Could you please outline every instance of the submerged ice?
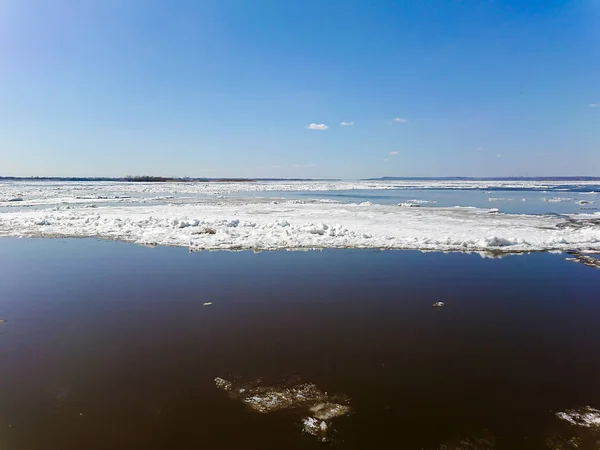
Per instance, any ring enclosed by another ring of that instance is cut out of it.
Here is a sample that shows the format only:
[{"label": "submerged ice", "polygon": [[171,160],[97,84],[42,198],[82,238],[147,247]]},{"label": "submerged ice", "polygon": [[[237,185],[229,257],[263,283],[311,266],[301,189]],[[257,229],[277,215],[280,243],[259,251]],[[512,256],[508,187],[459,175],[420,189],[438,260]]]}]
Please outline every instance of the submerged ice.
[{"label": "submerged ice", "polygon": [[600,410],[597,409],[590,406],[585,406],[579,408],[562,411],[556,414],[558,418],[567,422],[574,426],[594,429],[600,431]]},{"label": "submerged ice", "polygon": [[231,381],[218,377],[214,379],[216,387],[228,392],[230,398],[243,402],[251,410],[264,414],[286,409],[293,409],[302,411],[305,415],[301,421],[302,428],[305,433],[313,436],[322,442],[330,442],[333,438],[335,430],[332,424],[333,419],[350,414],[352,410],[343,396],[331,396],[320,390],[314,383],[287,383],[271,386],[264,386],[258,382]]}]

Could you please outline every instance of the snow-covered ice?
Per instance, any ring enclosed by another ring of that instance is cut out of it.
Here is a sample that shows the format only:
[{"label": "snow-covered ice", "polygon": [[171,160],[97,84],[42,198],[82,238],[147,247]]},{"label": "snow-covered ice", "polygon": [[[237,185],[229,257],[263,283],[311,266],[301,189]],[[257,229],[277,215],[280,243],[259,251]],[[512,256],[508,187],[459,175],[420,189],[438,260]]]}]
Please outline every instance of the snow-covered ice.
[{"label": "snow-covered ice", "polygon": [[[368,203],[339,203],[328,200],[310,199],[305,200],[244,197],[234,196],[235,190],[319,190],[396,188],[397,182],[178,183],[91,183],[0,183],[0,199],[19,198],[23,201],[3,203],[0,207],[0,236],[83,237],[97,237],[153,245],[185,246],[195,250],[213,249],[236,250],[246,249],[259,250],[339,248],[366,248],[488,252],[501,253],[536,251],[600,251],[600,212],[567,216],[503,214],[494,209],[467,207],[442,208],[438,207],[414,208]],[[478,186],[479,182],[468,182],[464,186]]]}]

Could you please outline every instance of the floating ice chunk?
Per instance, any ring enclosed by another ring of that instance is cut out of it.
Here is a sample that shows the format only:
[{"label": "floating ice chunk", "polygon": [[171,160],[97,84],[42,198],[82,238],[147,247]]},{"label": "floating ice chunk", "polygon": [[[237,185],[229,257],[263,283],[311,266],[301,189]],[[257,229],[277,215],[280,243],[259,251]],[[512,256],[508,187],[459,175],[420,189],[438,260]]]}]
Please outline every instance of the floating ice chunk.
[{"label": "floating ice chunk", "polygon": [[546,202],[553,203],[566,202],[575,200],[573,198],[559,197],[554,197],[552,198],[542,198],[541,200]]},{"label": "floating ice chunk", "polygon": [[5,319],[0,319],[0,324],[3,324],[7,322],[7,320]]},{"label": "floating ice chunk", "polygon": [[253,395],[241,399],[251,408],[262,413],[266,413],[278,410],[302,406],[308,402],[317,401],[325,396],[314,384],[310,383],[303,384],[290,387],[267,387],[253,390]]},{"label": "floating ice chunk", "polygon": [[600,269],[600,259],[595,258],[587,255],[581,254],[583,253],[572,252],[570,258],[564,258],[568,261],[580,263],[587,266]]},{"label": "floating ice chunk", "polygon": [[405,207],[420,207],[420,205],[416,203],[410,202],[401,202],[403,203],[399,203],[398,206]]},{"label": "floating ice chunk", "polygon": [[595,201],[584,200],[580,200],[576,202],[580,205],[582,205],[593,204],[594,202]]},{"label": "floating ice chunk", "polygon": [[204,301],[203,306],[210,306],[214,303],[210,302],[205,302]]},{"label": "floating ice chunk", "polygon": [[323,442],[331,442],[333,428],[330,420],[349,414],[352,409],[347,405],[339,403],[340,399],[332,397],[318,389],[313,383],[302,383],[289,385],[285,384],[277,386],[262,386],[258,383],[249,383],[233,382],[217,377],[214,382],[218,388],[228,391],[231,398],[242,401],[252,410],[262,413],[268,413],[285,409],[305,409],[311,413],[310,417],[301,420],[304,432],[313,436]]},{"label": "floating ice chunk", "polygon": [[422,204],[436,204],[439,202],[435,200],[426,200],[412,199],[407,201],[409,202],[407,203]]},{"label": "floating ice chunk", "polygon": [[231,382],[217,376],[214,380],[216,386],[220,389],[222,389],[228,391],[230,390],[232,386],[232,382]]},{"label": "floating ice chunk", "polygon": [[315,437],[320,441],[324,443],[329,442],[330,438],[328,432],[330,426],[327,422],[323,421],[319,421],[318,419],[312,417],[308,417],[302,420],[303,427],[303,431],[307,434],[311,435]]},{"label": "floating ice chunk", "polygon": [[556,413],[556,416],[560,419],[566,421],[572,425],[587,428],[596,428],[600,429],[600,410],[593,408],[590,405],[578,408]]},{"label": "floating ice chunk", "polygon": [[488,201],[512,201],[515,199],[509,198],[498,198],[490,197],[489,199],[488,197]]},{"label": "floating ice chunk", "polygon": [[336,403],[328,402],[323,403],[319,403],[311,407],[310,410],[317,419],[326,420],[331,420],[331,419],[349,414],[351,412],[351,408],[349,406]]},{"label": "floating ice chunk", "polygon": [[436,302],[431,305],[435,308],[445,307],[445,303],[440,301],[441,302]]}]

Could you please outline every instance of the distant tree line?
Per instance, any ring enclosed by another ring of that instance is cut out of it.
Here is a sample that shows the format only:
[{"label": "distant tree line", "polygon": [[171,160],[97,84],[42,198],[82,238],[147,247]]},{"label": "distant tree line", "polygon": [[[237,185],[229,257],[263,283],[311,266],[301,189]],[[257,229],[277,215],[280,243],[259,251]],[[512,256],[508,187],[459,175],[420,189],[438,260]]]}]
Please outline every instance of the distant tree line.
[{"label": "distant tree line", "polygon": [[135,182],[160,182],[173,181],[177,179],[173,178],[170,178],[154,176],[133,176],[129,175],[124,178],[124,181]]}]

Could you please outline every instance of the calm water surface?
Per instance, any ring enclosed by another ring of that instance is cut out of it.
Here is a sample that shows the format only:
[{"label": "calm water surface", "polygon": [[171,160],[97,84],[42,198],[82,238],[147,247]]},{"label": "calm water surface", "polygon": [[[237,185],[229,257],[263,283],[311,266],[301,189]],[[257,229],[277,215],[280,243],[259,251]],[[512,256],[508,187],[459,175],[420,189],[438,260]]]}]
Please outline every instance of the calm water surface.
[{"label": "calm water surface", "polygon": [[[415,189],[360,190],[339,190],[298,192],[294,191],[248,192],[231,194],[232,197],[276,197],[284,199],[322,199],[345,203],[351,203],[370,202],[376,204],[392,204],[417,202],[421,207],[460,207],[497,208],[500,212],[512,214],[560,214],[593,213],[597,212],[600,199],[596,186],[590,186],[585,188],[574,187],[561,189],[554,189],[550,191],[525,189],[512,189],[508,190],[498,189]],[[587,202],[582,205],[578,202]]]},{"label": "calm water surface", "polygon": [[[537,254],[491,260],[476,255],[400,252],[346,251],[249,253],[214,252],[192,253],[180,248],[148,248],[128,244],[90,240],[0,239],[0,318],[9,320],[0,326],[0,450],[137,449],[321,449],[325,446],[301,431],[302,413],[294,410],[265,414],[254,412],[215,387],[214,377],[255,379],[271,385],[291,378],[314,383],[323,391],[348,395],[354,414],[336,419],[334,449],[414,449],[459,448],[535,449],[568,448],[549,443],[579,435],[582,448],[599,448],[593,430],[576,430],[554,417],[557,411],[582,405],[600,406],[600,271],[563,260],[563,255]],[[456,438],[483,435],[494,447],[460,447]],[[446,302],[446,308],[431,308],[436,301]]]}]

